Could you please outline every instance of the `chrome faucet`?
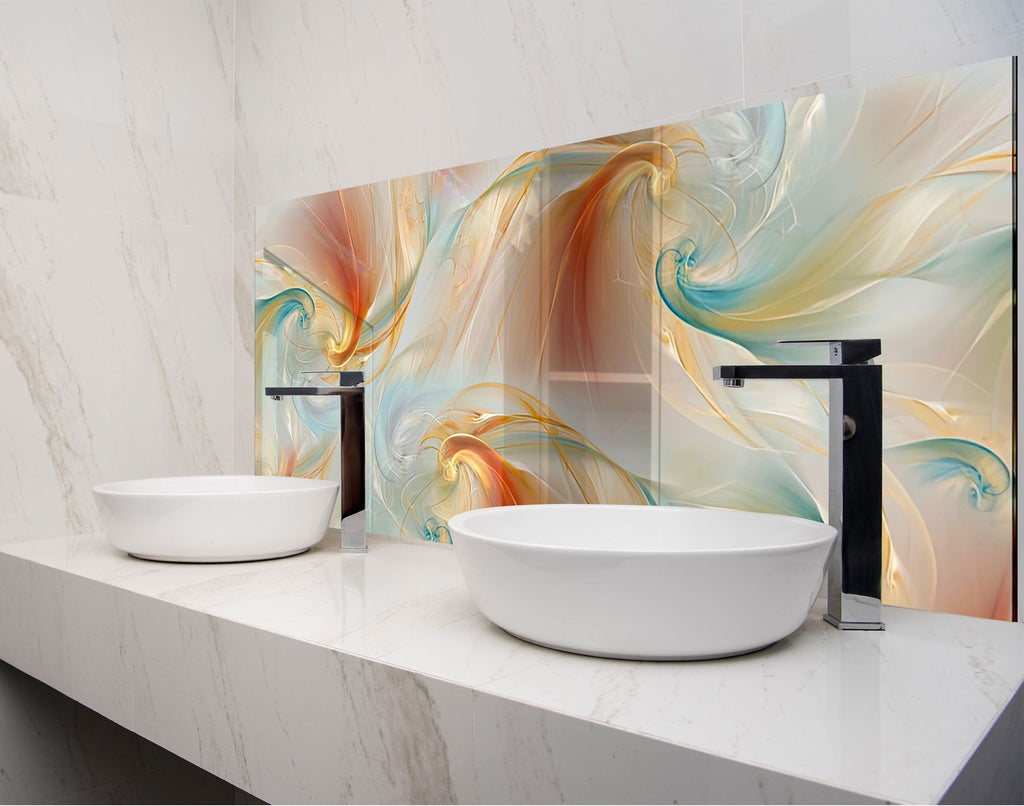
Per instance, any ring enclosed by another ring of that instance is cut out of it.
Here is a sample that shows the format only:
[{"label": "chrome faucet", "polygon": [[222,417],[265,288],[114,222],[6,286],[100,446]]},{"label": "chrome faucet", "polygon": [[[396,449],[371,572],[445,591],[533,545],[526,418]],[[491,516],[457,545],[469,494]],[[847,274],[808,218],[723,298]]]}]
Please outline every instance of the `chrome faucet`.
[{"label": "chrome faucet", "polygon": [[366,553],[365,468],[364,445],[364,379],[362,371],[315,370],[302,373],[314,375],[339,374],[339,386],[265,387],[265,394],[275,400],[280,400],[285,396],[340,396],[340,433],[341,479],[340,488],[341,530],[340,551]]},{"label": "chrome faucet", "polygon": [[881,353],[880,339],[780,341],[779,344],[828,343],[831,363],[824,365],[733,365],[715,366],[712,376],[728,387],[742,387],[747,379],[827,379],[829,383],[829,472],[828,512],[829,522],[838,532],[837,546],[830,559],[828,568],[826,621],[839,629],[881,630],[882,524],[882,367],[871,361]]}]

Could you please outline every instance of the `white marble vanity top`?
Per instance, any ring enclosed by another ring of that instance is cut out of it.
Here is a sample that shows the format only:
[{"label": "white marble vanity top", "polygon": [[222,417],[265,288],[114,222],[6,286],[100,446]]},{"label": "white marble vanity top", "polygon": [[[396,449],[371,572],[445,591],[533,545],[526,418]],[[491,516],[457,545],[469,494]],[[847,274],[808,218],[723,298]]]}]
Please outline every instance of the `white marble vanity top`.
[{"label": "white marble vanity top", "polygon": [[[1024,626],[886,607],[886,632],[837,632],[814,613],[796,634],[763,651],[727,660],[663,663],[594,659],[536,647],[511,637],[482,618],[470,600],[451,547],[372,539],[367,555],[342,555],[322,545],[303,555],[265,562],[206,565],[165,564],[132,559],[95,535],[17,541],[0,545],[0,656],[92,708],[265,799],[294,802],[463,801],[709,802],[882,800],[932,802],[959,795],[975,778],[996,779],[999,787],[1019,787],[1022,773],[995,769],[1004,763],[1022,767]],[[1002,715],[987,749],[974,753]]]}]

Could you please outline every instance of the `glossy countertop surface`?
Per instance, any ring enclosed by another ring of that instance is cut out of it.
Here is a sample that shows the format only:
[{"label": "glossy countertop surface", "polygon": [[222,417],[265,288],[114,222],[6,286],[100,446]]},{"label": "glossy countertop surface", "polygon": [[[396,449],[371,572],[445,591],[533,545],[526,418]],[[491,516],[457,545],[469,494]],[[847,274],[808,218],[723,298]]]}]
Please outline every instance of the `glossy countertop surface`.
[{"label": "glossy countertop surface", "polygon": [[[513,638],[488,622],[471,602],[453,551],[447,546],[372,539],[366,555],[342,555],[323,543],[305,554],[273,561],[203,565],[158,563],[134,559],[113,548],[100,534],[9,542],[0,546],[2,554],[263,631],[353,655],[543,709],[882,799],[931,802],[940,798],[1024,682],[1024,625],[886,607],[884,632],[840,632],[825,624],[815,611],[797,633],[765,650],[730,659],[688,662],[644,662],[592,658],[545,649]],[[7,613],[12,620],[29,614]]]}]

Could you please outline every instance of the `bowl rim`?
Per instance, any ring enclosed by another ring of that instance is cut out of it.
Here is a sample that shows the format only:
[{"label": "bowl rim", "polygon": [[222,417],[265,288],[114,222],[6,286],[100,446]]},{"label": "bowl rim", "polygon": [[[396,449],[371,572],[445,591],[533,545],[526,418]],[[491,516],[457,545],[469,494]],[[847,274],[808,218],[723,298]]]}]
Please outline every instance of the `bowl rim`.
[{"label": "bowl rim", "polygon": [[[292,494],[330,489],[338,490],[340,486],[339,482],[330,480],[288,476],[245,474],[200,474],[127,479],[102,483],[94,486],[92,490],[94,495],[133,498],[166,497],[183,498],[187,497],[267,495]],[[303,484],[286,484],[279,488],[253,489],[165,490],[155,489],[133,488],[134,485],[145,485],[157,482],[194,482],[214,479],[218,481],[268,479],[288,479]]]},{"label": "bowl rim", "polygon": [[796,522],[818,528],[819,533],[797,542],[780,545],[703,547],[699,548],[674,548],[633,546],[628,544],[598,547],[578,546],[539,542],[523,542],[512,539],[485,535],[476,530],[463,526],[462,522],[477,514],[510,508],[509,506],[483,507],[458,513],[448,520],[449,531],[459,530],[463,535],[453,535],[452,542],[458,552],[459,541],[456,537],[468,537],[473,541],[525,550],[538,549],[569,554],[584,553],[594,554],[688,556],[750,554],[784,554],[800,552],[837,542],[838,530],[830,524],[796,516],[712,507],[698,507],[681,505],[607,504],[525,504],[512,506],[527,508],[576,508],[647,511],[654,509],[736,513],[742,515],[755,515],[781,521]]}]

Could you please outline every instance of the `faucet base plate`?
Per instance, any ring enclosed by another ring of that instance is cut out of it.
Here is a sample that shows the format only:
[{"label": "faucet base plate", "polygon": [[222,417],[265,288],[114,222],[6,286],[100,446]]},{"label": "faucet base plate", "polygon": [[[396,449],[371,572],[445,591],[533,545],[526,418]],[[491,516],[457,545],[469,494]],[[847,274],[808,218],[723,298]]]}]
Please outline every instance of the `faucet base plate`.
[{"label": "faucet base plate", "polygon": [[864,622],[842,621],[829,614],[825,614],[823,618],[826,622],[838,629],[845,630],[882,631],[886,629],[885,624],[881,622]]}]

